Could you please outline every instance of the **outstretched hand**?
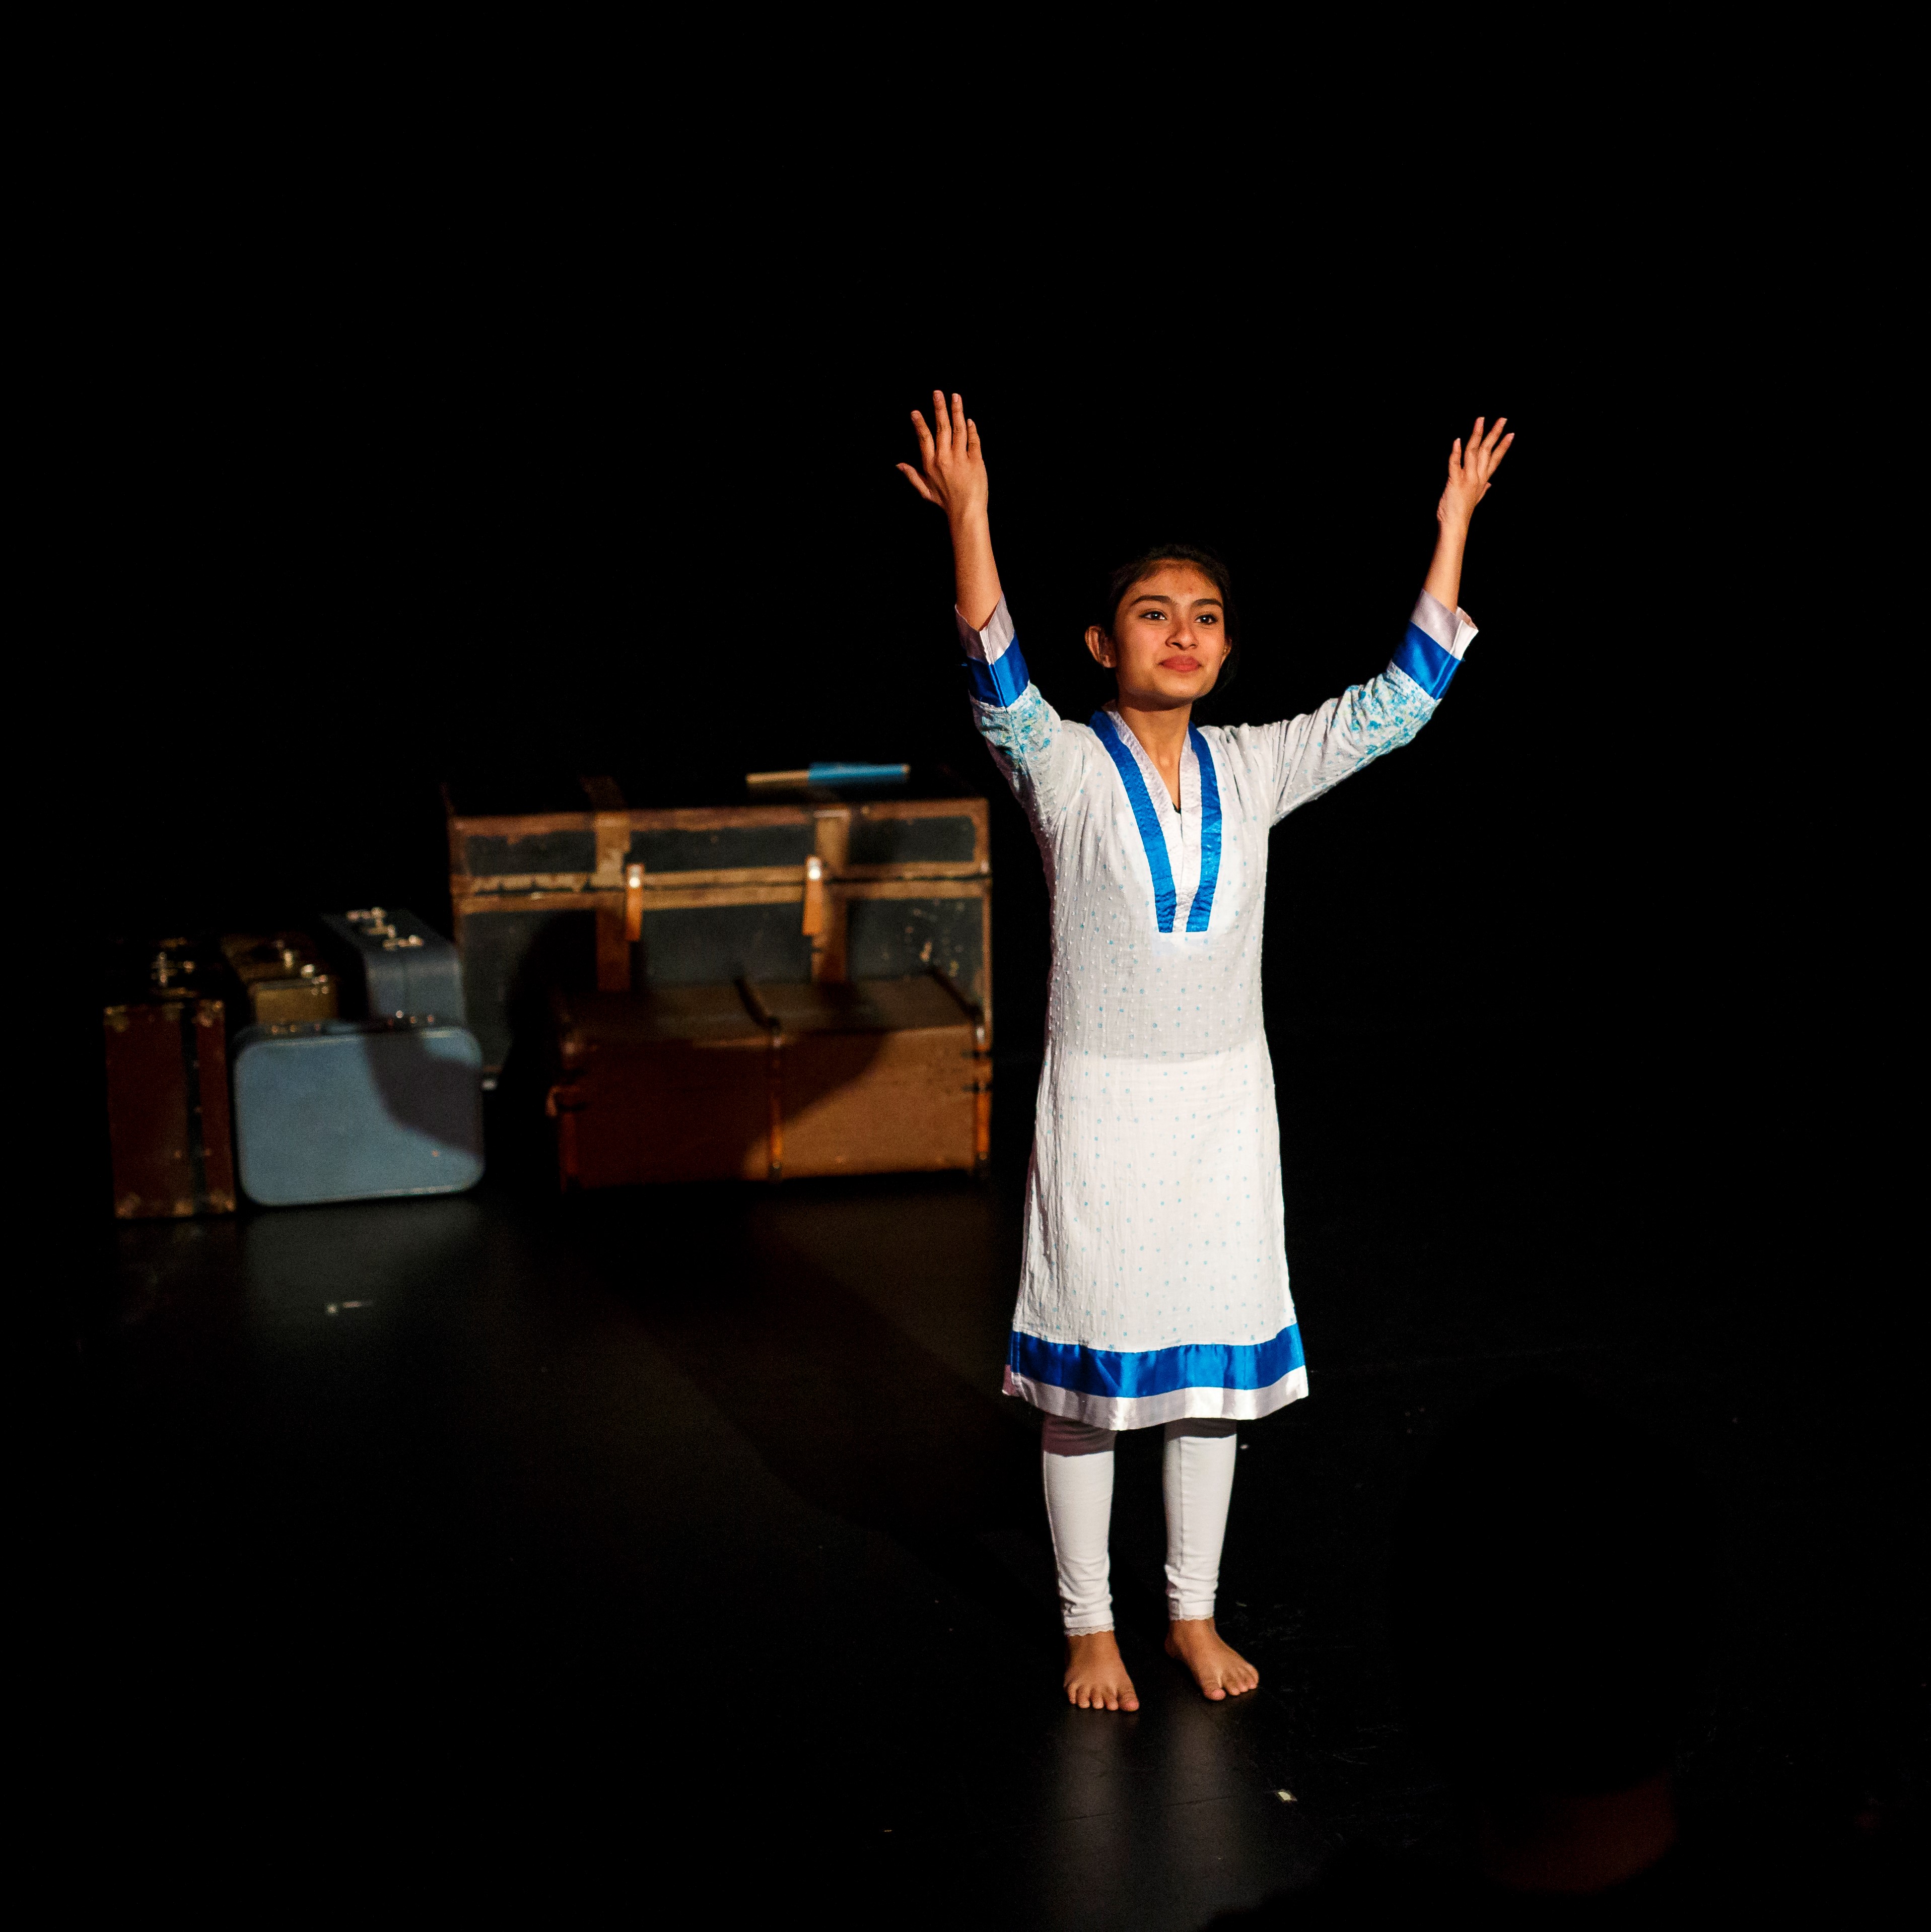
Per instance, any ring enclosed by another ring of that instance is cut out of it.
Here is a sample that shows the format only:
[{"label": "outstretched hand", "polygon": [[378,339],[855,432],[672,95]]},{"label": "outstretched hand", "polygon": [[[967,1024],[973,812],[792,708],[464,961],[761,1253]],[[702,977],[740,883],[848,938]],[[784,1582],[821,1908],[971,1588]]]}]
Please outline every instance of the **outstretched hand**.
[{"label": "outstretched hand", "polygon": [[1466,448],[1459,437],[1453,444],[1449,461],[1447,483],[1438,507],[1438,520],[1445,525],[1457,524],[1465,530],[1475,506],[1482,500],[1514,439],[1513,434],[1502,435],[1507,418],[1504,416],[1484,436],[1485,418],[1477,418]]},{"label": "outstretched hand", "polygon": [[933,392],[934,422],[930,428],[919,410],[910,412],[919,448],[919,467],[901,462],[896,466],[922,499],[942,508],[955,529],[975,513],[984,514],[989,496],[988,478],[976,425],[965,415],[961,397],[955,392],[948,401],[941,391]]},{"label": "outstretched hand", "polygon": [[956,605],[962,617],[976,630],[990,622],[1002,594],[992,550],[987,507],[989,494],[988,474],[976,425],[966,416],[961,397],[934,391],[932,425],[916,410],[910,415],[919,447],[919,467],[902,463],[896,466],[922,498],[941,508],[947,516],[954,554]]}]

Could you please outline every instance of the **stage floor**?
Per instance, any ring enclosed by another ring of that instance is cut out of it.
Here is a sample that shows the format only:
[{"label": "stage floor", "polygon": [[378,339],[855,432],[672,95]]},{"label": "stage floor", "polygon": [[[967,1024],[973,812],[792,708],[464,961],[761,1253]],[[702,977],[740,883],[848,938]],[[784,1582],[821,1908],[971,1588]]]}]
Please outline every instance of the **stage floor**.
[{"label": "stage floor", "polygon": [[1906,1796],[1922,1769],[1923,1646],[1907,1584],[1906,1426],[1866,1337],[1821,1336],[1792,1316],[1807,1300],[1723,1204],[1574,1174],[1533,1132],[1456,1138],[1453,1078],[1287,1124],[1290,1243],[1312,1399],[1244,1432],[1223,1580],[1222,1628],[1262,1671],[1258,1695],[1210,1707],[1163,1657],[1158,1431],[1125,1443],[1116,1500],[1114,1580],[1123,1646],[1144,1702],[1133,1718],[1066,1708],[1033,1414],[998,1393],[1018,1247],[1027,1064],[1006,1064],[995,1175],[626,1192],[562,1202],[512,1170],[468,1197],[114,1227],[79,1325],[67,1472],[73,1536],[55,1592],[76,1642],[66,1699],[87,1756],[92,1877],[292,1904],[322,1890],[430,1904],[536,1888],[559,1906],[616,1893],[638,1910],[692,1895],[718,1924],[771,1896],[868,1922],[1178,1929],[1309,1877],[1343,1843],[1440,1841],[1452,1828],[1445,1792],[1403,1738],[1386,1668],[1381,1578],[1393,1508],[1435,1427],[1485,1389],[1534,1369],[1577,1376],[1685,1446],[1716,1492],[1726,1537],[1715,1690],[1683,1766],[1691,1804],[1785,1808],[1822,1828]]}]

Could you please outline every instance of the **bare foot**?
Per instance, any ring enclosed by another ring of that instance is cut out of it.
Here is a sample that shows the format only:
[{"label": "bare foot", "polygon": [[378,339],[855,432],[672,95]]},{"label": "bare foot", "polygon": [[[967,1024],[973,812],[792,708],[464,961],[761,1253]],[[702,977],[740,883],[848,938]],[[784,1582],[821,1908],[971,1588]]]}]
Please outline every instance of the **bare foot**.
[{"label": "bare foot", "polygon": [[1219,1702],[1229,1695],[1237,1696],[1258,1687],[1258,1671],[1219,1637],[1213,1618],[1171,1621],[1165,1646],[1167,1654],[1187,1666],[1207,1699]]},{"label": "bare foot", "polygon": [[1119,1652],[1113,1630],[1107,1630],[1067,1636],[1068,1662],[1063,1682],[1069,1702],[1082,1708],[1137,1711],[1140,1702]]}]

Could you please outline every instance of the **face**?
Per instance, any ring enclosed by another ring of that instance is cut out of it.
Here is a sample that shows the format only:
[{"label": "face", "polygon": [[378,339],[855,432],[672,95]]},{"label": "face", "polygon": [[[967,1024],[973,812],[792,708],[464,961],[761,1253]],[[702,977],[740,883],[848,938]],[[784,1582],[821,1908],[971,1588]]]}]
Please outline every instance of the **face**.
[{"label": "face", "polygon": [[1224,602],[1213,584],[1194,566],[1175,562],[1162,566],[1136,584],[1119,605],[1111,634],[1095,626],[1085,634],[1088,648],[1097,662],[1116,673],[1123,700],[1144,710],[1177,708],[1190,704],[1212,690],[1228,653]]}]

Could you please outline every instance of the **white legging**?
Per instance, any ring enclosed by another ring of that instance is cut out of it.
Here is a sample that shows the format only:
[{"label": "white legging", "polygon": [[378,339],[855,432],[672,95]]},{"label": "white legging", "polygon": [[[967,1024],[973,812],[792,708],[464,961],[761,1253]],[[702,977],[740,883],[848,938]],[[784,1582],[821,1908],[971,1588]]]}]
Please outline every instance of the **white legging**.
[{"label": "white legging", "polygon": [[[1116,1432],[1048,1415],[1044,1420],[1042,1462],[1047,1511],[1055,1552],[1065,1628],[1070,1635],[1112,1628],[1108,1541]],[[1210,1618],[1213,1615],[1219,1569],[1238,1448],[1234,1421],[1192,1418],[1165,1426],[1163,1482],[1168,1534],[1167,1580],[1169,1616],[1177,1620]]]}]

